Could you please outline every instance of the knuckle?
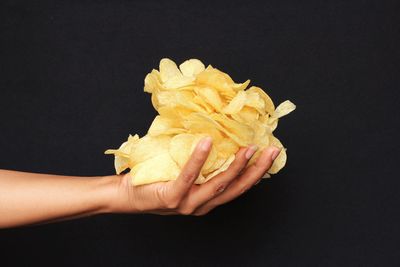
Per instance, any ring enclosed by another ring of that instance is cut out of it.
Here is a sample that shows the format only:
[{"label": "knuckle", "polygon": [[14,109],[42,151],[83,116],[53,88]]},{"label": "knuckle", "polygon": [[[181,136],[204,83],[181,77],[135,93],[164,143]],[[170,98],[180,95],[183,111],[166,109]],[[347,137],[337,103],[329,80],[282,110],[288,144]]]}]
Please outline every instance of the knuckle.
[{"label": "knuckle", "polygon": [[157,197],[161,203],[161,205],[163,208],[170,209],[175,209],[179,206],[180,200],[176,197],[168,195],[165,188],[164,187],[160,187],[156,190],[157,196]]},{"label": "knuckle", "polygon": [[239,190],[239,194],[242,194],[249,190],[250,187],[246,184],[241,184],[238,186]]},{"label": "knuckle", "polygon": [[240,192],[240,194],[242,194],[248,191],[249,189],[249,187],[243,187]]},{"label": "knuckle", "polygon": [[180,201],[178,199],[174,198],[167,200],[165,203],[166,208],[169,209],[174,209],[178,208]]},{"label": "knuckle", "polygon": [[193,215],[197,217],[203,216],[207,214],[208,212],[207,210],[206,212],[202,212],[194,213]]},{"label": "knuckle", "polygon": [[238,176],[239,175],[243,172],[245,165],[243,164],[238,164],[234,166],[231,167],[233,167],[232,169],[232,173],[234,176]]},{"label": "knuckle", "polygon": [[197,211],[192,215],[197,216],[203,216],[209,213],[213,208],[205,208],[207,209],[202,209],[198,211]]},{"label": "knuckle", "polygon": [[214,190],[214,194],[218,194],[222,193],[226,188],[228,186],[224,183],[220,183],[222,184],[218,184],[216,185]]},{"label": "knuckle", "polygon": [[189,206],[187,207],[185,207],[179,210],[180,214],[185,215],[189,215],[193,214],[194,210],[194,208]]}]

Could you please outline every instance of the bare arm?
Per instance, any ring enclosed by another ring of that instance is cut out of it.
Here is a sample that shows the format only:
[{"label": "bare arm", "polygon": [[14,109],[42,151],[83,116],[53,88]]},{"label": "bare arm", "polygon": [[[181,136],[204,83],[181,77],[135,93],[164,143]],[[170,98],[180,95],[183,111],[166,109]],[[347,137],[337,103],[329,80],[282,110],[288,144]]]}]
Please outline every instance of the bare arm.
[{"label": "bare arm", "polygon": [[119,181],[113,177],[80,177],[43,174],[4,170],[0,170],[0,228],[43,222],[86,216],[110,211],[113,196],[116,192],[116,188],[115,184]]},{"label": "bare arm", "polygon": [[234,199],[249,189],[261,179],[279,153],[279,149],[272,147],[265,149],[254,165],[244,169],[257,148],[250,146],[239,150],[235,160],[225,172],[221,173],[206,183],[201,185],[194,184],[211,148],[211,140],[206,138],[199,143],[177,179],[169,182],[160,182],[146,185],[134,186],[130,185],[130,175],[119,175],[92,177],[85,177],[65,176],[14,171],[0,170],[0,228],[14,227],[22,225],[56,221],[75,218],[103,213],[150,213],[168,215],[180,214],[187,215],[204,215],[216,207]]}]

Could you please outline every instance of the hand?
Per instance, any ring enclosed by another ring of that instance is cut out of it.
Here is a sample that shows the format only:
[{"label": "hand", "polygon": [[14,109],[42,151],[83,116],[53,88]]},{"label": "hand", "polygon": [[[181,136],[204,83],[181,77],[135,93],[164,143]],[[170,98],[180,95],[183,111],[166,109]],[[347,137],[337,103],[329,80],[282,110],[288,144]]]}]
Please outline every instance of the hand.
[{"label": "hand", "polygon": [[113,210],[117,212],[130,212],[149,213],[167,215],[179,214],[186,215],[194,215],[198,216],[206,214],[217,206],[231,201],[245,192],[258,182],[270,167],[281,150],[275,147],[270,147],[264,150],[254,164],[245,168],[249,160],[258,149],[254,146],[250,146],[246,148],[241,148],[237,153],[235,159],[227,170],[214,177],[206,183],[199,185],[194,184],[202,167],[206,160],[211,149],[212,143],[210,138],[203,138],[196,147],[189,160],[176,180],[136,186],[130,185],[130,178],[129,174],[119,175],[120,180],[118,184],[117,202],[114,206]]}]

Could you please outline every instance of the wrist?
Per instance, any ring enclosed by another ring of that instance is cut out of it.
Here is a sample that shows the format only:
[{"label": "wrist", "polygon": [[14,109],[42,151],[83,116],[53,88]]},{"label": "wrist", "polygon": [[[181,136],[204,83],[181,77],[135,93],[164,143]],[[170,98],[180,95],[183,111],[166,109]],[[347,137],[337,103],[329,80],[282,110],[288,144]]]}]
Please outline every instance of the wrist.
[{"label": "wrist", "polygon": [[123,179],[124,175],[112,175],[108,176],[104,176],[99,179],[102,189],[98,191],[104,192],[103,196],[100,200],[101,206],[99,213],[133,213],[136,209],[130,205],[130,201],[129,196],[130,194],[128,185],[126,185],[126,181]]},{"label": "wrist", "polygon": [[99,194],[99,200],[98,198],[99,208],[98,213],[102,214],[107,213],[113,213],[118,212],[119,206],[119,191],[120,177],[117,175],[111,175],[109,176],[104,176],[97,179],[97,184],[98,188],[96,189]]}]

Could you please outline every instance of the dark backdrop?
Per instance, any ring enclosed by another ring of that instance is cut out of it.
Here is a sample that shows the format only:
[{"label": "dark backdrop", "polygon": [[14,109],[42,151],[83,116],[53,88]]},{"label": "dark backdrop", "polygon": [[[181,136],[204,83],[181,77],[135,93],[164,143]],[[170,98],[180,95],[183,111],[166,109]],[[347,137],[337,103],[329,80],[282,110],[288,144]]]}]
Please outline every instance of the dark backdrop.
[{"label": "dark backdrop", "polygon": [[243,196],[203,217],[139,215],[119,215],[101,216],[47,225],[5,230],[0,231],[0,266],[168,266],[395,266],[400,264],[399,247],[399,176],[395,170],[399,157],[398,127],[399,123],[399,1],[268,1],[262,2],[240,1],[113,1],[63,1],[37,4],[41,1],[2,1],[0,19],[0,168],[70,175],[104,175],[113,173],[113,157],[102,155],[105,149],[118,146],[131,133],[145,134],[154,115],[149,96],[143,92],[143,78],[165,56],[180,62],[190,58],[198,58],[229,73],[237,81],[252,80],[252,84],[265,88],[277,104],[289,98],[298,105],[297,111],[282,119],[276,134],[288,148],[288,165],[281,173],[255,187]]}]

